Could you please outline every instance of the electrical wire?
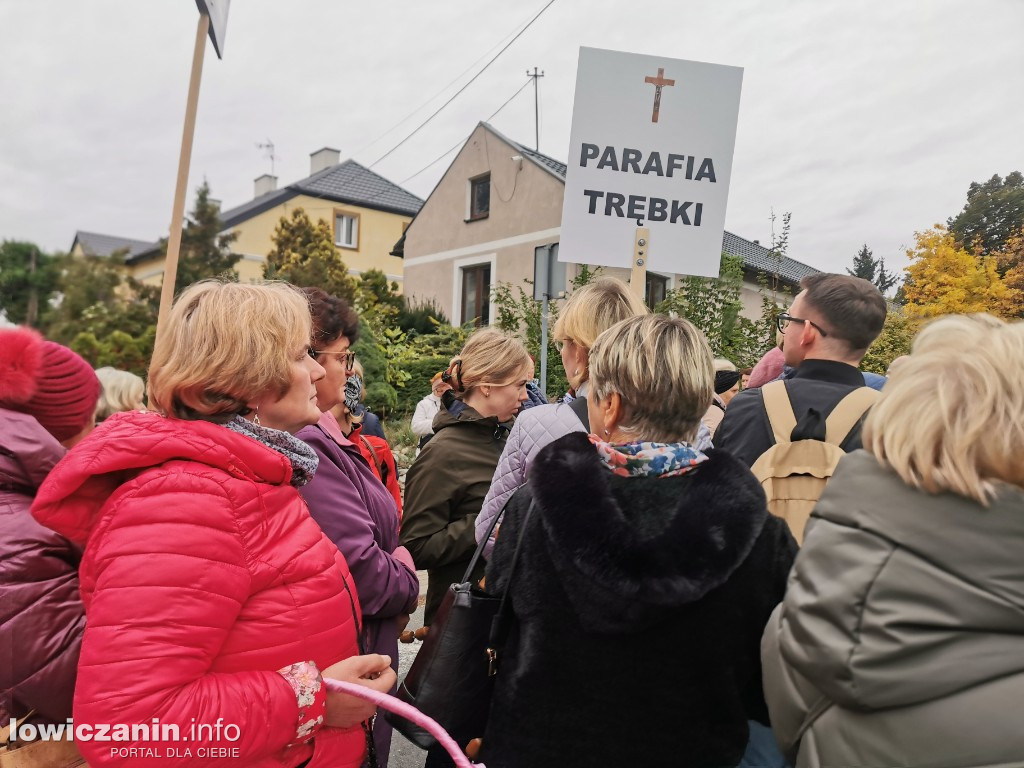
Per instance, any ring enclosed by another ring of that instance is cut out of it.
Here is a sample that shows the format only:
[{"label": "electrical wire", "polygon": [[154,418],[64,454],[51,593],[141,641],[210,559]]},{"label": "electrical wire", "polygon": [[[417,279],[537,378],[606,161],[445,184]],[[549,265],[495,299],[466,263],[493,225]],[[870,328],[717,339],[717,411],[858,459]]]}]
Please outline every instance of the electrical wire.
[{"label": "electrical wire", "polygon": [[371,169],[389,156],[417,133],[462,93],[506,51],[556,0],[549,0],[543,8],[491,59],[484,66],[480,71],[423,122],[397,144],[368,166]]},{"label": "electrical wire", "polygon": [[[463,145],[466,140],[462,139],[452,147],[415,173],[398,183],[403,185],[427,170],[448,155]],[[489,121],[497,115],[530,84],[529,78],[522,86],[493,113],[487,118],[485,122]]]},{"label": "electrical wire", "polygon": [[[356,157],[393,132],[456,83],[514,34],[515,30],[506,35],[446,85],[409,113],[389,129],[355,152],[351,156]],[[519,28],[518,24],[515,29]]]},{"label": "electrical wire", "polygon": [[[424,172],[453,152],[461,147],[467,139],[461,139],[460,141],[428,164],[410,176],[398,183],[398,186],[401,186]],[[489,116],[485,121],[489,121],[495,117],[525,89],[531,83],[528,78],[521,87]],[[370,202],[386,193],[390,190],[383,190],[365,199],[361,202]],[[321,196],[305,190],[302,194],[312,197],[317,197],[321,199],[330,200],[331,198]]]}]

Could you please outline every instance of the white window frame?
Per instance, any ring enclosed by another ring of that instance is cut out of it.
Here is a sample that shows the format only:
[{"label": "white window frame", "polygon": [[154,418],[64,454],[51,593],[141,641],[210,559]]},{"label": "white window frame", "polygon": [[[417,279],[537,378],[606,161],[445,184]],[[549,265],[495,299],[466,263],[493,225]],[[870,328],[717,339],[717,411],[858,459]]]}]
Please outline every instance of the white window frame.
[{"label": "white window frame", "polygon": [[[453,275],[452,326],[459,326],[465,321],[462,317],[463,270],[468,267],[472,267],[490,265],[491,287],[496,284],[497,253],[492,253],[479,256],[467,257],[453,261]],[[489,325],[493,323],[496,317],[497,308],[493,298],[493,289],[489,297]]]},{"label": "white window frame", "polygon": [[[360,215],[345,211],[337,210],[334,213],[334,245],[340,248],[344,248],[352,250],[358,250],[359,242],[359,233]],[[347,219],[352,221],[351,242],[342,242],[342,227],[339,226],[339,219]]]}]

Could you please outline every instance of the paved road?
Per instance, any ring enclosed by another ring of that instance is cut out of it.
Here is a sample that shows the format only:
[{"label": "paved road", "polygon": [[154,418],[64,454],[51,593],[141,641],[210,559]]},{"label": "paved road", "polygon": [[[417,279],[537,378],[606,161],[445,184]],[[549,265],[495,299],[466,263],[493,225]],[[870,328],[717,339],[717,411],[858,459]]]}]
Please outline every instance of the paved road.
[{"label": "paved road", "polygon": [[[422,768],[426,753],[408,741],[396,732],[393,738],[389,768]],[[399,680],[403,679],[422,643],[418,641],[411,644],[405,644],[399,643]],[[420,604],[411,619],[407,629],[414,630],[423,626],[423,605],[427,587],[427,576],[426,571],[419,571],[421,590]]]}]

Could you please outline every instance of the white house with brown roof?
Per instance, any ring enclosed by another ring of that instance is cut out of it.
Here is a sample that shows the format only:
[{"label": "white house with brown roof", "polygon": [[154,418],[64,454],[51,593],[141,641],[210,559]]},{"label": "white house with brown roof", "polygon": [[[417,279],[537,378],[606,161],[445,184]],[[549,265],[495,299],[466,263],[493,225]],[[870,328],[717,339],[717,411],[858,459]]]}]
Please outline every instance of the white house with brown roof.
[{"label": "white house with brown roof", "polygon": [[[435,301],[455,325],[475,319],[485,325],[495,316],[490,289],[502,281],[522,286],[524,278],[533,280],[536,249],[559,242],[566,164],[528,148],[502,135],[487,123],[480,122],[405,232],[401,248],[404,255],[405,294],[415,299]],[[769,249],[725,231],[722,251],[744,257],[744,315],[759,317],[761,304],[757,274],[777,272],[783,284],[796,287],[803,276],[819,271],[794,260],[773,258]],[[654,306],[685,276],[680,274],[648,272],[646,291],[647,304]],[[629,281],[629,269],[602,268],[602,273]],[[578,264],[558,264],[566,273],[566,285],[579,273]]]}]

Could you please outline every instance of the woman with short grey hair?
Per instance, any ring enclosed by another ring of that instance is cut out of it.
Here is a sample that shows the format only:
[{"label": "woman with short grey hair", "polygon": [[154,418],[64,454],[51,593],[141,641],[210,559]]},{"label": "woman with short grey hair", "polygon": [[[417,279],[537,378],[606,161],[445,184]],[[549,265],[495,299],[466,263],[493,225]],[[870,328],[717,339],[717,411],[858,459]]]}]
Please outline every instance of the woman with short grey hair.
[{"label": "woman with short grey hair", "polygon": [[[600,334],[590,350],[589,418],[592,434],[570,433],[544,447],[531,468],[528,483],[511,498],[487,572],[487,588],[497,594],[508,586],[513,616],[511,635],[503,651],[481,759],[493,768],[545,765],[574,766],[615,765],[736,766],[745,752],[749,718],[768,723],[761,688],[759,641],[766,620],[781,597],[796,548],[784,522],[769,515],[763,493],[749,470],[727,454],[692,444],[713,393],[712,355],[703,334],[685,319],[647,314],[622,321]],[[514,575],[509,572],[520,534],[523,538]]]}]

